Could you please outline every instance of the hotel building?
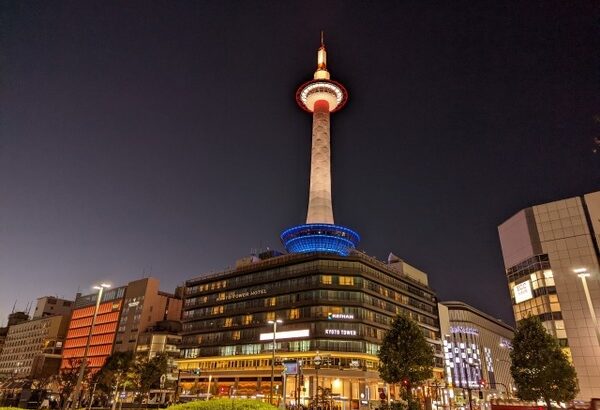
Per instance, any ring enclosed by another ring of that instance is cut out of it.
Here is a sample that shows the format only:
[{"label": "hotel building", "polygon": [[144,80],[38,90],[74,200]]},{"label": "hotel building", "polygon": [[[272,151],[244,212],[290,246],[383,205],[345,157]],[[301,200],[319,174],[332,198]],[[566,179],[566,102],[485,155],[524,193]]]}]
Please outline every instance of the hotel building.
[{"label": "hotel building", "polygon": [[578,398],[588,400],[592,397],[600,397],[600,331],[597,320],[600,313],[600,273],[599,269],[600,251],[600,191],[584,195],[534,206],[521,210],[499,226],[500,241],[516,322],[529,315],[539,317],[547,331],[558,338],[565,351],[571,358],[577,372],[580,390]]},{"label": "hotel building", "polygon": [[[317,371],[313,358],[320,356],[324,360],[318,371],[319,387],[329,388],[340,403],[379,400],[379,389],[387,389],[379,378],[377,368],[377,353],[385,332],[397,314],[404,313],[417,321],[437,353],[438,377],[442,370],[441,345],[436,296],[426,283],[426,275],[395,257],[386,264],[355,251],[347,257],[323,253],[277,255],[271,252],[239,264],[235,269],[187,281],[183,320],[182,358],[178,363],[182,371],[200,368],[201,377],[182,374],[182,393],[191,395],[206,394],[209,376],[213,384],[212,394],[230,395],[234,388],[235,394],[244,396],[269,395],[272,360],[273,325],[269,321],[282,320],[277,326],[275,369],[275,392],[282,392],[282,359],[301,360],[304,377],[299,401],[305,405],[316,395]],[[287,402],[294,401],[294,381],[287,382]]]}]

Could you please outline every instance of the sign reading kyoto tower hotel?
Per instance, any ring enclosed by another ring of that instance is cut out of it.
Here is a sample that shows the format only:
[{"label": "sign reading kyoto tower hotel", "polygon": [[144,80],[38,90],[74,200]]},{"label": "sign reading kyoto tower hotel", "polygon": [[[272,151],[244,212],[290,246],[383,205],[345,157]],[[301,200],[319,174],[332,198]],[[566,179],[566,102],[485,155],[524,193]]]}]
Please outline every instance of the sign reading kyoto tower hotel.
[{"label": "sign reading kyoto tower hotel", "polygon": [[295,253],[326,252],[346,256],[357,246],[360,238],[356,232],[350,229],[334,223],[332,204],[331,175],[330,122],[330,114],[340,110],[346,104],[348,97],[348,92],[342,84],[332,80],[327,67],[327,53],[321,36],[321,44],[317,54],[317,68],[314,74],[313,79],[301,85],[296,92],[296,100],[301,109],[313,114],[310,184],[308,210],[306,224],[295,226],[284,231],[281,235],[281,239],[288,252]]}]

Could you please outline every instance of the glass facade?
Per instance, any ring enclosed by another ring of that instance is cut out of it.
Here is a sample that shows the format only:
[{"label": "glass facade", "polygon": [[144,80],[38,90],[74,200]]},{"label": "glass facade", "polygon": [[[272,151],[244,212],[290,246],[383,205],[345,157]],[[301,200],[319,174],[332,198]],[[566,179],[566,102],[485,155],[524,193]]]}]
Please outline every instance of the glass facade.
[{"label": "glass facade", "polygon": [[271,351],[272,342],[260,340],[261,334],[269,332],[268,320],[282,319],[281,331],[307,329],[309,336],[298,340],[291,339],[278,342],[278,349],[290,352],[317,351],[336,351],[375,354],[384,334],[397,314],[405,313],[420,324],[424,334],[441,354],[441,346],[435,294],[427,287],[389,268],[384,264],[358,254],[347,257],[323,254],[297,255],[281,256],[207,278],[199,278],[187,281],[183,315],[182,355],[188,358],[218,355],[250,354]]},{"label": "glass facade", "polygon": [[555,284],[554,276],[547,253],[532,257],[508,269],[507,276],[516,322],[530,315],[539,317],[547,331],[558,338],[562,346],[567,347],[568,343],[559,298]]}]

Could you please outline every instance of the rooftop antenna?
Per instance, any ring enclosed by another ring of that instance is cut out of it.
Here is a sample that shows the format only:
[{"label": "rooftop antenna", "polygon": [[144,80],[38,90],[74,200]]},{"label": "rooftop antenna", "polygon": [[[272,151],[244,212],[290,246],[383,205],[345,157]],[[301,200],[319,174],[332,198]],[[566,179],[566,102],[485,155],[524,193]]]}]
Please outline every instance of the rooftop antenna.
[{"label": "rooftop antenna", "polygon": [[15,311],[17,300],[15,300],[15,301],[12,308],[11,314],[15,312]]},{"label": "rooftop antenna", "polygon": [[320,35],[321,41],[320,39],[321,45],[321,47],[324,47],[324,32],[325,31],[321,30]]}]

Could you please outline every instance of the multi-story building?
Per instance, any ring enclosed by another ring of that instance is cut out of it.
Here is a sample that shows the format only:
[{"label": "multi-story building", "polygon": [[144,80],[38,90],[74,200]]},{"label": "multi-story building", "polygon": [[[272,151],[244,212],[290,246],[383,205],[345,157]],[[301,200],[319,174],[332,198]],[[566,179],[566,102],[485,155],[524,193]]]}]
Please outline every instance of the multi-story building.
[{"label": "multi-story building", "polygon": [[514,331],[512,327],[501,321],[463,302],[447,301],[439,304],[439,313],[445,360],[446,396],[443,401],[447,403],[460,397],[462,403],[468,403],[468,399],[464,394],[466,389],[478,390],[488,399],[496,397],[503,398],[510,398],[514,387],[512,378],[510,374],[510,353]]},{"label": "multi-story building", "polygon": [[[314,362],[316,355],[326,358],[318,373],[318,387],[331,388],[341,402],[377,400],[379,388],[386,388],[377,375],[377,353],[386,331],[397,314],[405,313],[418,322],[427,338],[437,351],[440,375],[442,370],[441,345],[436,296],[425,283],[426,275],[396,258],[387,265],[356,251],[348,257],[323,253],[274,256],[272,252],[257,258],[251,263],[238,265],[236,269],[187,281],[183,321],[182,358],[179,369],[200,369],[202,377],[191,376],[182,383],[183,392],[190,391],[200,383],[200,389],[208,387],[208,377],[212,378],[215,394],[230,394],[233,388],[240,395],[269,395],[273,340],[273,325],[268,321],[283,320],[277,325],[275,379],[277,391],[281,392],[281,360],[285,358],[302,360],[305,377],[300,401],[305,403],[316,394],[317,372]],[[287,389],[288,400],[293,400],[293,390],[291,381]]]},{"label": "multi-story building", "polygon": [[150,358],[154,357],[159,353],[166,353],[170,358],[174,359],[179,358],[180,354],[181,334],[181,321],[165,320],[157,323],[153,326],[147,329],[144,333],[139,336],[138,342],[136,348],[136,353],[146,355]]},{"label": "multi-story building", "polygon": [[168,359],[168,370],[161,382],[160,389],[155,389],[150,391],[150,400],[154,402],[158,402],[162,403],[175,401],[175,389],[179,375],[177,367],[176,360],[180,358],[181,330],[181,321],[165,320],[157,323],[153,326],[146,329],[144,333],[140,334],[136,348],[137,355],[143,355],[153,359],[158,353],[166,354]]},{"label": "multi-story building", "polygon": [[124,303],[120,319],[115,342],[115,351],[135,351],[138,337],[150,327],[161,321],[168,320],[172,320],[179,321],[181,316],[182,300],[180,296],[160,291],[159,288],[159,280],[152,278],[147,278],[131,282],[127,286]]},{"label": "multi-story building", "polygon": [[539,317],[548,332],[557,337],[566,352],[570,356],[577,371],[580,391],[578,398],[583,399],[600,396],[600,331],[596,317],[600,314],[600,273],[599,269],[600,251],[600,191],[585,195],[534,206],[521,210],[498,227],[507,277],[516,322],[530,315]]},{"label": "multi-story building", "polygon": [[0,373],[9,374],[15,378],[38,377],[48,376],[58,371],[62,344],[65,338],[69,317],[61,315],[36,317],[31,320],[14,325],[9,328],[4,347],[0,356]]},{"label": "multi-story building", "polygon": [[[146,278],[130,282],[125,286],[104,290],[92,333],[88,355],[88,367],[94,372],[104,364],[107,357],[114,351],[135,351],[138,336],[155,323],[164,320],[180,320],[182,299],[178,296],[159,291],[159,280],[152,278]],[[83,359],[85,349],[91,329],[93,317],[96,310],[97,293],[83,296],[79,295],[76,300],[63,352],[62,368],[68,367]]]},{"label": "multi-story building", "polygon": [[[70,368],[74,366],[78,366],[83,359],[88,338],[91,332],[90,343],[87,358],[87,366],[92,371],[98,370],[104,363],[107,357],[112,353],[124,297],[127,287],[124,286],[105,290],[96,311],[98,293],[81,296],[79,293],[76,298],[62,354],[61,369]],[[95,313],[96,317],[92,333],[92,323]]]},{"label": "multi-story building", "polygon": [[56,315],[60,315],[69,317],[71,313],[73,306],[73,300],[67,300],[51,296],[43,296],[45,297],[38,298],[35,310],[33,316],[33,318]]},{"label": "multi-story building", "polygon": [[[1,354],[10,326],[18,324],[23,322],[29,320],[29,315],[24,312],[13,312],[8,315],[8,319],[7,326],[0,327],[0,352]],[[2,372],[0,372],[0,377],[2,376]]]}]

